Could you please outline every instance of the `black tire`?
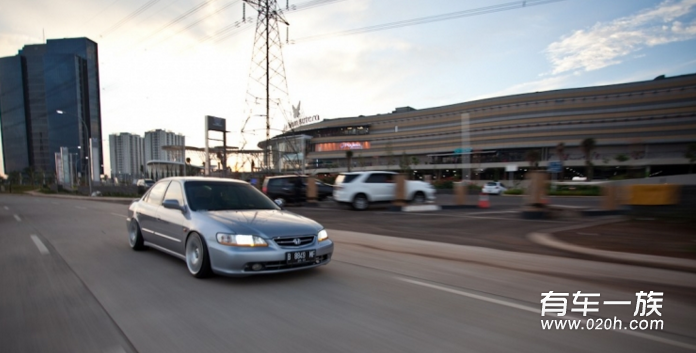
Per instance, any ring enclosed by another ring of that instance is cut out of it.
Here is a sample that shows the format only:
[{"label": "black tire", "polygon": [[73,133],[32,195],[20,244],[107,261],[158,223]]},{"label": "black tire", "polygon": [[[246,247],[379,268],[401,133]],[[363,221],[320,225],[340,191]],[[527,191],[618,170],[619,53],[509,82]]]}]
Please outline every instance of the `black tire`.
[{"label": "black tire", "polygon": [[188,270],[195,278],[203,278],[210,277],[212,274],[209,255],[205,242],[201,236],[197,233],[193,233],[186,239],[185,254],[185,259]]},{"label": "black tire", "polygon": [[419,191],[420,192],[416,192],[412,200],[412,203],[419,204],[425,203],[426,202],[426,198],[424,193]]},{"label": "black tire", "polygon": [[351,206],[356,210],[363,211],[361,210],[366,210],[369,206],[369,201],[366,196],[365,194],[359,194],[354,197],[352,203],[351,201]]},{"label": "black tire", "polygon": [[129,244],[132,249],[138,251],[148,248],[144,245],[144,241],[141,230],[138,223],[135,219],[132,219],[129,228]]}]

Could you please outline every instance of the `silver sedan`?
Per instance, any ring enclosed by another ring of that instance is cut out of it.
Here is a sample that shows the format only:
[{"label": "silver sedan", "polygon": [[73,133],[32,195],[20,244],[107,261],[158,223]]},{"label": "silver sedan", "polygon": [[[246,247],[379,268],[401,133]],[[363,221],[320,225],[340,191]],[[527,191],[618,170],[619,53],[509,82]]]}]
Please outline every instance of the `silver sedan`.
[{"label": "silver sedan", "polygon": [[312,268],[330,263],[333,250],[333,244],[324,228],[317,222],[284,210],[250,184],[239,180],[193,177],[176,177],[159,180],[142,198],[134,201],[129,208],[127,221],[130,247],[137,251],[150,247],[180,258],[186,262],[189,272],[199,279],[214,274],[233,276],[267,273],[275,273]]}]

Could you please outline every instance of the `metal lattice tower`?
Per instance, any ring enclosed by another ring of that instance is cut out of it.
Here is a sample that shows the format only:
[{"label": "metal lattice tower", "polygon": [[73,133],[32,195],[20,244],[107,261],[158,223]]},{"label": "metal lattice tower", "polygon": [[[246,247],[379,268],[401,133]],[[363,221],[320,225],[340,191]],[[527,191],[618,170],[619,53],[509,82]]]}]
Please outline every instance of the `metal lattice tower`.
[{"label": "metal lattice tower", "polygon": [[[270,138],[272,130],[278,133],[282,131],[283,127],[289,120],[289,96],[282,50],[282,44],[279,31],[279,22],[288,25],[277,5],[277,0],[244,0],[245,4],[252,6],[258,13],[255,37],[246,95],[246,118],[241,131],[242,149],[246,149],[249,143],[257,144],[264,136],[267,142]],[[269,171],[270,165],[269,146],[265,146],[263,156],[263,170]]]}]

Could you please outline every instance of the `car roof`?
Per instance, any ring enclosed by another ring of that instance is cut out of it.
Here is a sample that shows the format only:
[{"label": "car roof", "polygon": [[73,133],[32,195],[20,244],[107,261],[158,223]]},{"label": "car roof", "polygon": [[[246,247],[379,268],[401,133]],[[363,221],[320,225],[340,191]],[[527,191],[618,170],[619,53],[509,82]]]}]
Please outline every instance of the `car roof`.
[{"label": "car roof", "polygon": [[196,181],[221,182],[225,182],[238,183],[246,184],[247,182],[242,180],[227,178],[210,177],[192,176],[180,176],[178,177],[170,177],[158,180],[160,181],[169,180],[175,180],[183,182]]}]

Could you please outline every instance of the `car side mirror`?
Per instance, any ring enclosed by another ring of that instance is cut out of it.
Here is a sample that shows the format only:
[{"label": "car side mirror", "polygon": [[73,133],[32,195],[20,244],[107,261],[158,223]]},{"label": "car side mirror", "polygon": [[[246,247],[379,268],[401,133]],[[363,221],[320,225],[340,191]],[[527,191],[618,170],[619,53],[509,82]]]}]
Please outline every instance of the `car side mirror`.
[{"label": "car side mirror", "polygon": [[285,204],[284,200],[279,198],[280,199],[275,199],[274,201],[279,207],[284,208]]},{"label": "car side mirror", "polygon": [[164,208],[178,210],[182,212],[184,211],[184,209],[182,205],[180,205],[178,201],[173,199],[168,199],[163,201],[162,205]]}]

